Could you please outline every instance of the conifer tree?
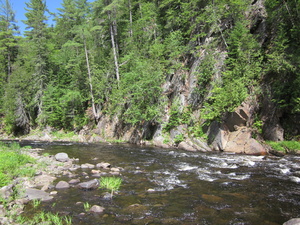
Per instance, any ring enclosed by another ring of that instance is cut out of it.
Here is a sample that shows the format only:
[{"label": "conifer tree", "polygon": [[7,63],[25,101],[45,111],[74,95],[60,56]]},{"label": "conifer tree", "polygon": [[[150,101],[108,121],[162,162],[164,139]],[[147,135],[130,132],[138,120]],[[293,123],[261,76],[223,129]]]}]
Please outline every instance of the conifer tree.
[{"label": "conifer tree", "polygon": [[32,75],[34,84],[33,85],[36,95],[33,97],[34,101],[34,105],[37,109],[37,115],[41,114],[42,110],[42,98],[46,87],[49,74],[48,60],[47,37],[47,23],[46,25],[47,18],[45,14],[48,10],[47,9],[45,0],[32,0],[28,3],[26,3],[27,8],[24,8],[28,11],[24,15],[28,18],[24,22],[27,26],[25,33],[28,43],[32,48],[34,58],[32,60],[33,64],[31,70]]},{"label": "conifer tree", "polygon": [[[15,14],[12,8],[11,4],[9,0],[1,0],[0,11],[0,65],[0,98],[1,100],[4,93],[4,89],[5,85],[8,81],[8,79],[12,72],[12,65],[16,58],[17,54],[17,36],[16,38],[18,28],[16,25]],[[2,106],[0,99],[0,110]]]}]

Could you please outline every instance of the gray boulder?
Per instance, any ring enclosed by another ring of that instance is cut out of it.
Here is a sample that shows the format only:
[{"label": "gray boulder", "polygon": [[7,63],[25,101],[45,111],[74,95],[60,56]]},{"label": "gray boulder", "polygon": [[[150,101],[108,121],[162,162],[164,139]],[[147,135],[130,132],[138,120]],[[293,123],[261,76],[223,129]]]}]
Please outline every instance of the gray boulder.
[{"label": "gray boulder", "polygon": [[55,158],[56,160],[61,162],[65,162],[69,161],[69,158],[67,153],[57,153],[55,156]]},{"label": "gray boulder", "polygon": [[56,184],[55,188],[58,189],[65,189],[70,188],[70,184],[68,182],[64,181],[60,181]]},{"label": "gray boulder", "polygon": [[11,184],[12,185],[5,186],[1,188],[0,189],[0,197],[3,199],[8,199],[13,193],[13,185]]},{"label": "gray boulder", "polygon": [[95,166],[98,168],[108,169],[112,166],[108,163],[102,162],[100,163],[99,163]]},{"label": "gray boulder", "polygon": [[29,188],[25,190],[25,197],[26,197],[30,200],[35,200],[35,199],[43,201],[47,201],[53,199],[53,197],[48,193],[47,193],[44,191],[32,188]]},{"label": "gray boulder", "polygon": [[283,224],[284,225],[300,225],[300,218],[295,218],[291,219]]},{"label": "gray boulder", "polygon": [[100,183],[99,182],[97,179],[95,179],[85,182],[79,183],[77,186],[79,189],[90,190],[98,188]]},{"label": "gray boulder", "polygon": [[93,205],[90,209],[89,212],[96,213],[102,213],[103,212],[105,208],[97,205]]}]

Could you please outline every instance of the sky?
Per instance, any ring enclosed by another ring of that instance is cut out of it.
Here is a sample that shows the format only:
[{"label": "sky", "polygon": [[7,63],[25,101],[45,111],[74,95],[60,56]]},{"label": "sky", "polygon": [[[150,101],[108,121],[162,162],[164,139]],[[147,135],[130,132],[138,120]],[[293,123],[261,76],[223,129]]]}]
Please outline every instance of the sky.
[{"label": "sky", "polygon": [[[26,7],[25,2],[30,2],[30,0],[10,0],[12,7],[15,12],[15,18],[19,27],[21,34],[23,34],[26,27],[26,26],[23,22],[22,24],[22,20],[26,20],[25,13],[27,12],[24,8]],[[46,0],[46,4],[49,11],[53,13],[55,13],[57,12],[56,8],[61,8],[61,2],[64,0]],[[51,21],[48,21],[49,26],[53,23],[52,19]]]}]

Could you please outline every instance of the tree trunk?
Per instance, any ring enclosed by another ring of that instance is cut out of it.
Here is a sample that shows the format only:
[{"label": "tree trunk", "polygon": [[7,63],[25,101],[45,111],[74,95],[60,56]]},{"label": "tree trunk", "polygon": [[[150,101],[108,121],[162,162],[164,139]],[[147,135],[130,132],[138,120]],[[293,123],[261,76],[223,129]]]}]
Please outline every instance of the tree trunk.
[{"label": "tree trunk", "polygon": [[[118,83],[118,88],[119,86],[120,79],[119,72],[119,66],[117,52],[115,40],[115,36],[114,31],[113,23],[110,23],[110,33],[112,45],[114,58],[115,67],[117,83]],[[109,19],[111,18],[110,13],[109,11],[108,14]]]},{"label": "tree trunk", "polygon": [[83,36],[84,46],[86,62],[87,66],[88,76],[90,91],[91,98],[92,104],[92,109],[95,120],[98,120],[99,115],[98,114],[98,113],[96,109],[94,97],[93,92],[92,79],[90,65],[89,60],[87,47],[86,42],[84,35]]},{"label": "tree trunk", "polygon": [[129,6],[129,12],[130,26],[129,34],[131,38],[133,36],[132,23],[133,25],[132,14],[131,0],[128,0]]}]

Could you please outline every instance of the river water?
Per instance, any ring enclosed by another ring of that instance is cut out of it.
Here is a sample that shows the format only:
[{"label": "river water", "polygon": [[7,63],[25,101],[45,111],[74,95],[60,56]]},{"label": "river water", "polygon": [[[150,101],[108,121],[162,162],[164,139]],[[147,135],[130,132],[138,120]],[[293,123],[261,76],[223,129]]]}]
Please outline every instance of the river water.
[{"label": "river water", "polygon": [[[49,144],[36,142],[29,145],[42,148],[44,153],[54,155],[59,152],[66,152],[70,157],[79,158],[78,164],[89,163],[96,164],[100,162],[108,162],[114,167],[122,168],[120,176],[123,180],[120,190],[111,200],[102,197],[104,190],[85,191],[72,187],[66,190],[59,190],[53,201],[43,203],[40,207],[44,210],[71,216],[74,224],[162,224],[182,224],[186,225],[203,224],[234,224],[238,225],[245,224],[256,224],[272,225],[281,224],[291,218],[300,217],[300,156],[286,156],[282,158],[270,156],[251,156],[234,154],[189,152],[173,149],[166,149],[128,145],[88,144],[56,143]],[[83,205],[78,202],[100,205],[105,208],[104,213],[99,215],[89,214],[81,215],[84,210]],[[82,171],[90,175],[90,170],[79,170],[75,172],[83,182],[94,178],[82,176]],[[55,181],[72,179],[61,176]]]}]

